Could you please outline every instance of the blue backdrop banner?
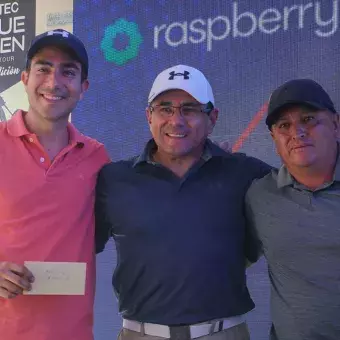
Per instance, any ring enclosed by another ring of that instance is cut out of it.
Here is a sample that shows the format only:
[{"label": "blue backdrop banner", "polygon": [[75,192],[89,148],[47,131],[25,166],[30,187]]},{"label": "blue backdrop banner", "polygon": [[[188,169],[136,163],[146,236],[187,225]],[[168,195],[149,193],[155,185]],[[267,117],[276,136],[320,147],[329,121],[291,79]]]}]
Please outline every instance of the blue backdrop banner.
[{"label": "blue backdrop banner", "polygon": [[[74,0],[74,31],[87,45],[90,59],[90,89],[74,114],[73,120],[79,129],[105,143],[114,160],[130,157],[140,152],[150,135],[144,112],[152,82],[157,74],[164,69],[177,64],[186,64],[200,69],[210,81],[215,95],[216,105],[220,110],[220,116],[212,138],[219,141],[227,140],[238,150],[260,158],[274,165],[278,165],[279,161],[263,119],[267,101],[272,90],[285,81],[295,78],[312,78],[321,84],[330,94],[338,109],[340,104],[340,87],[339,64],[340,60],[339,1],[271,0],[252,1],[198,0]],[[98,339],[112,339],[120,325],[114,302],[109,302],[113,295],[109,282],[103,283],[103,277],[109,281],[114,265],[114,253],[109,251],[99,257],[98,273],[101,277],[98,281],[96,335]],[[249,316],[253,340],[267,339],[268,318],[268,282],[265,265],[263,261],[249,272],[249,284],[258,308]]]}]

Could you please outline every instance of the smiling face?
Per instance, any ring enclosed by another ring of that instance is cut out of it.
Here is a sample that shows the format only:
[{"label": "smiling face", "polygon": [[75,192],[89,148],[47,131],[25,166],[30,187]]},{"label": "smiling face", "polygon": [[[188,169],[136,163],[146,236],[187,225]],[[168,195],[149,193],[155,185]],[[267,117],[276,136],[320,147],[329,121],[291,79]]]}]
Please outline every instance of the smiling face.
[{"label": "smiling face", "polygon": [[329,164],[334,162],[334,154],[336,154],[339,122],[339,115],[330,112],[312,109],[306,106],[297,106],[296,105],[287,108],[281,112],[278,119],[272,127],[271,134],[274,140],[277,151],[284,163],[288,169],[293,169],[311,167],[319,169]]},{"label": "smiling face", "polygon": [[[212,131],[217,119],[218,110],[214,109],[209,113],[201,111],[205,106],[201,104],[189,94],[182,90],[169,90],[157,96],[146,111],[149,124],[152,135],[158,147],[157,152],[167,157],[180,158],[200,154],[207,137]],[[167,114],[172,110],[174,110],[173,114]],[[183,107],[181,113],[179,107]]]},{"label": "smiling face", "polygon": [[88,87],[88,80],[81,81],[81,64],[73,59],[68,53],[55,47],[47,47],[42,49],[32,58],[29,69],[23,72],[21,77],[28,96],[29,106],[29,113],[34,115],[38,118],[51,121],[55,121],[67,119]]}]

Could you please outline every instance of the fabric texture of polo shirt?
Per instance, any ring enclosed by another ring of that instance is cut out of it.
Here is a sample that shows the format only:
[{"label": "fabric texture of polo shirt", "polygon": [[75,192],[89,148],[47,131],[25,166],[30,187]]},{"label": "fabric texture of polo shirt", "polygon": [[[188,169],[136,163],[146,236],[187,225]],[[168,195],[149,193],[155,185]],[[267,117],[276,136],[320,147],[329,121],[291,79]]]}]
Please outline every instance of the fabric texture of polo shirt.
[{"label": "fabric texture of polo shirt", "polygon": [[102,251],[109,237],[113,235],[116,245],[118,262],[113,277],[113,285],[119,301],[119,311],[125,319],[168,325],[187,325],[220,318],[226,318],[244,314],[254,307],[246,285],[245,264],[246,256],[251,262],[255,257],[253,243],[247,232],[244,213],[244,198],[246,191],[254,178],[262,177],[270,171],[270,166],[256,159],[240,154],[228,154],[211,142],[206,143],[205,150],[199,162],[194,165],[183,178],[179,178],[168,169],[152,161],[150,155],[156,147],[152,139],[147,145],[142,155],[129,161],[122,161],[105,166],[99,176],[97,188],[96,211],[96,252]]},{"label": "fabric texture of polo shirt", "polygon": [[313,191],[295,181],[284,166],[261,179],[254,181],[249,190],[246,197],[247,216],[259,243],[268,262],[268,268],[271,285],[271,308],[272,320],[271,339],[276,340],[340,340],[340,200],[340,162],[338,158],[334,175],[334,180]]},{"label": "fabric texture of polo shirt", "polygon": [[94,224],[94,196],[97,174],[104,164],[109,163],[109,158],[103,145],[77,131],[72,124],[68,125],[70,144],[57,155],[51,163],[36,136],[27,130],[23,117],[26,112],[18,111],[9,121],[0,123],[0,260],[22,264],[26,261],[83,262],[87,264],[85,296],[33,296],[24,295],[8,300],[0,298],[0,338],[6,340],[92,340],[94,290],[95,286]]}]

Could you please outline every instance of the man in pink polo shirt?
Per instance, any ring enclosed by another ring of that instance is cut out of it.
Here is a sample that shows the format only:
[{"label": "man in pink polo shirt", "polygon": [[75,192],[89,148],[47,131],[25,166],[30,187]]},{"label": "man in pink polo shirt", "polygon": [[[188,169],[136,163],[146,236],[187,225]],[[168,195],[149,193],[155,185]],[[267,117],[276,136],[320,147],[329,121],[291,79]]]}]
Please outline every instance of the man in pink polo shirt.
[{"label": "man in pink polo shirt", "polygon": [[[0,162],[1,166],[0,187],[0,338],[4,340],[92,340],[94,290],[95,286],[94,229],[94,191],[98,170],[110,160],[103,145],[92,139],[81,134],[69,121],[69,116],[88,88],[88,58],[86,50],[82,42],[72,34],[63,30],[54,30],[36,37],[28,52],[26,69],[22,74],[22,81],[25,86],[29,102],[29,108],[27,112],[20,110],[9,121],[0,123]],[[86,263],[85,295],[23,295],[23,291],[30,290],[37,280],[24,264],[26,261]]]}]

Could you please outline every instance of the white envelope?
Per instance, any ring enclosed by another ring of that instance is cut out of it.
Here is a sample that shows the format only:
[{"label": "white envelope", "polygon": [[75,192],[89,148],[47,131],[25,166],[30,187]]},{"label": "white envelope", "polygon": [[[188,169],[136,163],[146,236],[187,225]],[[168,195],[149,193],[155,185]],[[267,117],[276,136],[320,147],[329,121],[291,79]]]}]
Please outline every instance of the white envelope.
[{"label": "white envelope", "polygon": [[86,267],[86,263],[62,262],[36,262],[28,261],[23,264],[31,271],[35,278],[35,280],[32,284],[32,290],[28,291],[24,291],[24,294],[29,295],[85,295]]}]

